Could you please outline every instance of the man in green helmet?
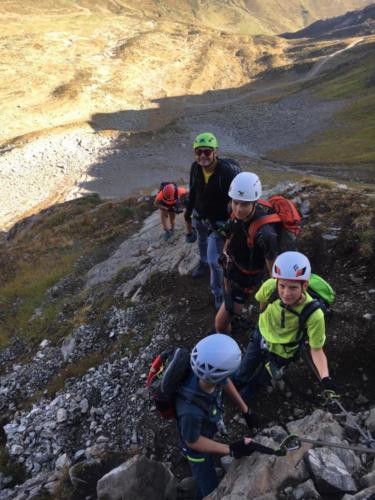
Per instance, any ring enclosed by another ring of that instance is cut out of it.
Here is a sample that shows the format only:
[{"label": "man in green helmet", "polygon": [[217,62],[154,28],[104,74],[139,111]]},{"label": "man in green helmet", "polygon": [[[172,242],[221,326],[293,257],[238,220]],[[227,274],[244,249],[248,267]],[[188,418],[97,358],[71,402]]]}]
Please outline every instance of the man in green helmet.
[{"label": "man in green helmet", "polygon": [[228,193],[230,185],[233,179],[241,170],[237,162],[229,159],[218,158],[218,142],[215,136],[209,132],[198,134],[193,144],[195,158],[190,171],[190,195],[185,214],[188,230],[186,242],[195,242],[193,226],[197,232],[200,260],[192,275],[197,278],[203,275],[208,266],[210,270],[210,285],[214,297],[216,309],[219,309],[223,301],[223,270],[219,262],[219,258],[223,251],[224,241],[219,233],[224,223],[228,218],[228,206],[229,200]]}]

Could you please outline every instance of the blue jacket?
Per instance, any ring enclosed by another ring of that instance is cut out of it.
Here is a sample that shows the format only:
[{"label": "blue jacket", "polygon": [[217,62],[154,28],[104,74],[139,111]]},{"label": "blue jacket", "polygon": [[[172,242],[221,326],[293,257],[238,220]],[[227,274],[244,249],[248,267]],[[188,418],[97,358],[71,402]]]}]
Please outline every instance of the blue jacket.
[{"label": "blue jacket", "polygon": [[217,430],[217,424],[222,418],[222,408],[221,401],[222,387],[225,382],[218,384],[214,392],[209,394],[202,390],[199,385],[199,380],[194,373],[191,373],[185,383],[178,389],[175,402],[175,408],[180,434],[183,441],[194,442],[201,436],[212,438]]}]

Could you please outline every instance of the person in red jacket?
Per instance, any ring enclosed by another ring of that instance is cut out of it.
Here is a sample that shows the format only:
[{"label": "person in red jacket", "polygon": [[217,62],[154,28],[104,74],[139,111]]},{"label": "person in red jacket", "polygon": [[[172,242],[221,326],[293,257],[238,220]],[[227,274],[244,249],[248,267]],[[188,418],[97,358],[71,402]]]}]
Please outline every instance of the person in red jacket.
[{"label": "person in red jacket", "polygon": [[162,183],[159,191],[154,200],[154,204],[160,211],[160,218],[162,227],[164,231],[164,240],[167,241],[172,237],[174,231],[175,219],[177,213],[183,213],[184,200],[189,192],[183,187],[179,187],[174,183]]}]

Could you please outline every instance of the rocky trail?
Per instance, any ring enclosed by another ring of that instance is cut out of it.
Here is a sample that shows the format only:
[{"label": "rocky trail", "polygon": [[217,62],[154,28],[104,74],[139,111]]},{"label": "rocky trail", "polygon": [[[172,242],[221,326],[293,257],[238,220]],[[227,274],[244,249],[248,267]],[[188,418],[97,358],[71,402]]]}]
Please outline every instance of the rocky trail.
[{"label": "rocky trail", "polygon": [[[149,399],[144,385],[149,364],[156,354],[170,345],[190,346],[212,329],[214,312],[206,277],[194,281],[188,274],[197,261],[196,245],[185,245],[182,219],[179,215],[175,237],[169,243],[163,241],[157,212],[153,212],[128,238],[113,247],[109,255],[93,264],[90,256],[80,263],[83,271],[63,278],[46,292],[44,299],[30,321],[40,321],[54,301],[62,299],[65,305],[58,321],[63,323],[78,305],[90,313],[58,342],[45,339],[33,347],[24,346],[20,337],[1,353],[0,407],[6,446],[14,465],[0,476],[1,500],[36,498],[43,493],[55,499],[115,498],[120,484],[124,496],[191,499],[194,486],[187,478],[188,469],[178,450],[178,439],[173,422],[162,421]],[[301,245],[311,258],[314,269],[327,278],[338,293],[329,324],[327,351],[336,382],[340,387],[344,406],[353,413],[358,424],[374,433],[374,386],[372,319],[374,315],[375,274],[359,236],[375,215],[372,198],[341,187],[322,188],[316,185],[290,184],[283,187],[301,209],[305,222]],[[305,445],[298,451],[279,459],[256,455],[231,466],[227,459],[217,465],[227,472],[214,498],[277,498],[286,499],[321,498],[329,500],[370,499],[375,490],[374,462],[370,454],[356,455],[351,451]],[[305,436],[360,446],[366,445],[346,415],[331,416],[322,405],[317,382],[302,358],[288,373],[285,387],[272,392],[264,391],[254,405],[262,421],[258,440],[275,447],[289,431]],[[47,213],[18,226],[8,245],[40,233],[42,220],[52,217]],[[226,419],[231,439],[246,432],[242,418],[228,406]],[[242,346],[246,346],[250,326],[256,318],[256,309],[252,308],[247,322],[232,333]],[[29,480],[16,487],[16,470],[20,466],[30,475]],[[152,494],[146,487],[143,474],[154,474]],[[55,217],[67,208],[62,205],[52,213]],[[172,474],[167,469],[166,462],[172,462]],[[348,238],[347,226],[353,227],[352,234]],[[329,193],[330,205],[322,203]],[[98,214],[100,204],[91,214]]]},{"label": "rocky trail", "polygon": [[[364,432],[375,434],[375,367],[374,363],[375,275],[375,215],[373,163],[371,157],[374,35],[354,30],[351,38],[289,40],[275,33],[305,25],[310,20],[332,15],[370,3],[362,0],[307,2],[301,14],[301,2],[252,2],[252,15],[242,2],[178,2],[146,2],[141,7],[125,0],[78,1],[38,0],[27,6],[17,0],[3,3],[0,48],[2,58],[0,156],[0,500],[147,500],[193,500],[196,491],[186,459],[181,455],[175,421],[161,419],[144,385],[151,362],[163,349],[176,345],[190,348],[213,329],[215,311],[207,276],[193,280],[191,271],[198,261],[197,245],[186,245],[182,215],[177,216],[175,233],[167,243],[163,240],[158,211],[152,208],[152,194],[162,179],[187,184],[194,136],[208,129],[220,139],[219,155],[238,159],[243,169],[259,173],[267,194],[282,193],[295,201],[304,219],[298,247],[310,257],[314,271],[326,278],[338,294],[327,319],[327,357],[343,406],[325,406],[318,381],[303,356],[289,367],[282,382],[262,389],[252,405],[260,420],[259,427],[248,431],[242,416],[225,401],[226,433],[218,438],[229,443],[250,432],[256,440],[276,449],[289,433],[349,447],[317,446],[308,443],[282,457],[255,454],[239,461],[226,456],[216,463],[222,482],[208,500],[375,500],[375,460],[373,452],[357,452],[370,444]],[[345,129],[354,136],[360,126],[355,147],[363,153],[356,162],[286,162],[273,151],[300,153],[305,144],[318,144],[324,131],[330,149],[338,145],[328,141]],[[256,303],[250,301],[231,332],[243,350],[259,315]],[[350,104],[358,122],[344,115]]]}]

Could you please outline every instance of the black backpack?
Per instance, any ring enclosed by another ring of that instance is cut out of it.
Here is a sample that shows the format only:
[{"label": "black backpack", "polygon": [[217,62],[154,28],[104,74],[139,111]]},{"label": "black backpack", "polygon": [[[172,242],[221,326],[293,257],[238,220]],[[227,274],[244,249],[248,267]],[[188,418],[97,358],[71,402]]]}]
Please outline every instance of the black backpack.
[{"label": "black backpack", "polygon": [[[236,160],[227,158],[219,158],[218,160],[224,168],[224,175],[229,184],[237,174],[241,172],[241,168],[239,164]],[[197,169],[195,169],[192,180],[191,185],[193,187],[196,179],[196,175]],[[222,185],[223,178],[221,176],[219,180],[220,184],[220,188],[223,189],[225,186]]]},{"label": "black backpack", "polygon": [[152,363],[148,375],[146,385],[149,390],[150,396],[161,416],[167,419],[176,418],[175,409],[175,398],[178,392],[181,396],[195,404],[205,411],[209,411],[209,405],[204,399],[200,398],[191,391],[184,391],[182,387],[183,383],[188,377],[192,373],[190,363],[190,352],[184,348],[177,347],[173,347],[164,351],[155,358]]},{"label": "black backpack", "polygon": [[225,170],[229,177],[233,178],[238,174],[241,172],[241,168],[239,164],[236,160],[227,158],[219,158],[221,165],[225,167]]}]

